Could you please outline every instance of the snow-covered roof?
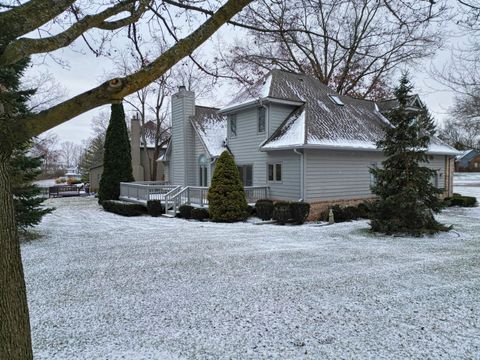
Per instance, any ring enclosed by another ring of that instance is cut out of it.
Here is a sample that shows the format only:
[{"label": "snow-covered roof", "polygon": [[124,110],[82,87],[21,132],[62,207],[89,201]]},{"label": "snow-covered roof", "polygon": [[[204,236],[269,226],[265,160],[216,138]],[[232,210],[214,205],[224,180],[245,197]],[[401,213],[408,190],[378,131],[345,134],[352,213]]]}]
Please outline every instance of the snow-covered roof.
[{"label": "snow-covered roof", "polygon": [[456,159],[459,160],[463,159],[464,158],[469,157],[470,154],[476,150],[471,149],[469,150],[467,150],[462,152],[458,155],[457,155]]},{"label": "snow-covered roof", "polygon": [[[384,136],[383,128],[390,123],[382,114],[378,105],[374,101],[358,99],[336,93],[314,77],[303,74],[298,74],[277,70],[273,70],[249,89],[239,94],[221,113],[226,113],[239,107],[253,105],[260,101],[290,101],[302,105],[293,112],[262,146],[263,151],[302,146],[309,147],[324,147],[366,149],[376,149],[376,142]],[[436,138],[428,152],[457,155],[457,151]],[[419,97],[413,96],[411,101],[417,103]]]},{"label": "snow-covered roof", "polygon": [[220,115],[217,113],[218,109],[200,106],[196,106],[196,114],[190,119],[195,130],[211,157],[218,157],[226,149],[225,142],[227,135],[227,120],[225,116]]}]

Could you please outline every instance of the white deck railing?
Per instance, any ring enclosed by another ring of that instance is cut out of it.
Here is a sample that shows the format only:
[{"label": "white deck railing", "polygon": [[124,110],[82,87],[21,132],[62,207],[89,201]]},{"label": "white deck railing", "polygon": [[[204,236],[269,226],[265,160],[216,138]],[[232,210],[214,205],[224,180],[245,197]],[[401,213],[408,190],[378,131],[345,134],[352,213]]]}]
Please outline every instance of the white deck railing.
[{"label": "white deck railing", "polygon": [[159,200],[163,201],[166,194],[175,188],[177,186],[169,185],[165,182],[121,182],[120,185],[120,198],[121,200],[145,203],[150,200]]},{"label": "white deck railing", "polygon": [[[137,202],[145,204],[150,200],[161,200],[165,205],[166,213],[175,214],[180,206],[186,204],[201,206],[201,207],[208,206],[208,187],[189,186],[185,187],[172,185],[168,185],[164,182],[134,182],[130,183],[120,183],[120,199],[126,201]],[[244,188],[247,202],[254,203],[260,199],[265,199],[269,197],[269,188],[266,186],[252,186]]]}]

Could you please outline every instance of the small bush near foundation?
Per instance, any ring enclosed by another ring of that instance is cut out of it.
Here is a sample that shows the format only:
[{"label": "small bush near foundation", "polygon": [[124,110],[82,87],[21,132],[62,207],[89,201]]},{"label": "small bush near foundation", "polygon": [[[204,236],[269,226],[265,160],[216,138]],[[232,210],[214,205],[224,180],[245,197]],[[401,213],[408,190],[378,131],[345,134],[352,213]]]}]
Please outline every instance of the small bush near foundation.
[{"label": "small bush near foundation", "polygon": [[278,223],[283,224],[287,223],[291,218],[292,220],[292,209],[290,203],[285,201],[279,201],[274,204],[273,217],[273,219],[277,221]]},{"label": "small bush near foundation", "polygon": [[163,205],[160,200],[149,200],[147,203],[147,212],[150,216],[155,217],[161,216],[161,215],[165,213],[165,209]]},{"label": "small bush near foundation", "polygon": [[210,217],[209,214],[208,210],[204,208],[195,208],[191,209],[191,218],[197,220],[202,221],[207,219]]},{"label": "small bush near foundation", "polygon": [[309,203],[301,202],[292,202],[290,204],[292,216],[293,219],[296,224],[303,224],[306,220],[309,214],[310,210],[310,205]]},{"label": "small bush near foundation", "polygon": [[256,210],[254,206],[248,205],[246,209],[246,212],[248,217],[253,216],[256,214]]},{"label": "small bush near foundation", "polygon": [[329,221],[329,214],[330,208],[333,212],[334,220],[337,223],[355,220],[362,219],[370,219],[370,206],[366,203],[361,203],[356,206],[352,206],[342,207],[338,205],[334,205],[332,206],[321,214],[320,219],[322,221]]},{"label": "small bush near foundation", "polygon": [[113,200],[103,200],[102,205],[105,211],[128,217],[135,216],[139,216],[145,214],[146,210],[144,206],[137,204],[119,201]]},{"label": "small bush near foundation", "polygon": [[181,205],[179,208],[179,217],[186,219],[191,219],[192,215],[191,212],[195,208],[189,205]]},{"label": "small bush near foundation", "polygon": [[265,221],[270,220],[272,219],[273,215],[274,206],[272,201],[268,199],[261,199],[256,202],[255,206],[256,214],[260,219]]},{"label": "small bush near foundation", "polygon": [[475,207],[477,203],[477,199],[475,197],[467,196],[463,196],[459,194],[453,194],[453,196],[445,199],[444,201],[445,205],[451,207],[451,206],[468,207]]}]

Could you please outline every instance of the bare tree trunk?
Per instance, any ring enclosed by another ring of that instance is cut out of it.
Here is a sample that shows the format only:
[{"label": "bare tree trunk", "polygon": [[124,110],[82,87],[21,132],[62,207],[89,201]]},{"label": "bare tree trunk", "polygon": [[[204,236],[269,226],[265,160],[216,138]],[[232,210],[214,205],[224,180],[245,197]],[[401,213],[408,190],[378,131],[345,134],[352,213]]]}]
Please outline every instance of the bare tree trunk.
[{"label": "bare tree trunk", "polygon": [[17,227],[15,217],[15,212],[10,182],[9,159],[8,154],[0,154],[0,255],[0,302],[0,359],[17,360],[28,360],[33,358],[32,352],[29,317],[24,278]]}]

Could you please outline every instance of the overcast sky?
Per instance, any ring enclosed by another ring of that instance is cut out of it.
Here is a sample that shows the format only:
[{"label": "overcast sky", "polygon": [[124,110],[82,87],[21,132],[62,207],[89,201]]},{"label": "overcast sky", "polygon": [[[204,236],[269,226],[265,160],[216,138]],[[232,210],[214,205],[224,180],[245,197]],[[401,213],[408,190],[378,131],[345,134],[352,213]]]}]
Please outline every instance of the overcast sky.
[{"label": "overcast sky", "polygon": [[[32,74],[47,70],[53,74],[58,82],[66,89],[67,97],[72,97],[102,83],[113,70],[111,61],[102,57],[95,57],[79,40],[73,48],[68,48],[57,51],[55,55],[68,65],[62,67],[50,58],[42,59],[43,64],[38,66],[38,58],[34,60],[37,64],[28,71]],[[433,67],[440,68],[450,61],[452,48],[458,48],[466,39],[458,35],[447,38],[443,50],[439,51],[434,58],[426,59],[418,66],[409,69],[416,91],[425,102],[435,117],[438,123],[442,123],[448,115],[448,109],[453,103],[454,94],[451,90],[434,79],[431,73]],[[109,106],[104,106],[81,115],[55,128],[51,131],[59,136],[60,141],[70,141],[78,143],[91,136],[91,119],[100,112],[109,110]],[[223,26],[212,40],[203,45],[203,52],[212,52],[214,48],[213,43],[217,43],[223,39],[233,37],[233,31],[231,26]],[[200,99],[199,104],[213,106],[220,106],[225,104],[225,96],[221,97],[221,102],[215,93],[208,99]]]}]

